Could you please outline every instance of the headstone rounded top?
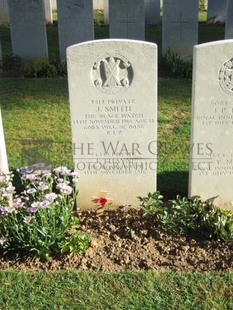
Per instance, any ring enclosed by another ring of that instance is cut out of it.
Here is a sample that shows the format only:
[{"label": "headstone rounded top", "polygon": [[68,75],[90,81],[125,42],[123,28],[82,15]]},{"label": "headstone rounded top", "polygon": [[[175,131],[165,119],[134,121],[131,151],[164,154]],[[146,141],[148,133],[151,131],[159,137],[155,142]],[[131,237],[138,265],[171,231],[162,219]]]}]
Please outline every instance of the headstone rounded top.
[{"label": "headstone rounded top", "polygon": [[87,46],[91,44],[100,45],[104,44],[106,47],[106,43],[108,43],[110,45],[114,44],[115,46],[117,43],[122,44],[133,44],[131,43],[138,44],[143,44],[146,46],[152,46],[157,48],[157,44],[156,43],[148,42],[140,40],[126,39],[101,39],[99,40],[92,40],[79,43],[71,45],[67,48],[67,51],[74,49],[76,47],[80,47],[84,45],[88,45]]}]

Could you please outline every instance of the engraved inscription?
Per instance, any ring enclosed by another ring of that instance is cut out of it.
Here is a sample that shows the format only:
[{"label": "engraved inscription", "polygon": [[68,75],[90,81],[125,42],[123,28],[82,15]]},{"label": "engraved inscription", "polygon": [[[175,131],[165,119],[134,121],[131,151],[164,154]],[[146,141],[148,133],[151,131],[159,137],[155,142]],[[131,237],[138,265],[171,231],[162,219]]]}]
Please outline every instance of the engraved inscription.
[{"label": "engraved inscription", "polygon": [[118,55],[110,55],[105,58],[99,60],[95,62],[92,68],[92,81],[95,87],[102,92],[109,94],[114,94],[122,92],[128,89],[132,82],[133,76],[133,72],[132,67],[128,60],[122,56]]},{"label": "engraved inscription", "polygon": [[220,86],[224,92],[225,92],[230,95],[233,95],[233,58],[228,61],[225,62],[220,69],[218,77]]}]

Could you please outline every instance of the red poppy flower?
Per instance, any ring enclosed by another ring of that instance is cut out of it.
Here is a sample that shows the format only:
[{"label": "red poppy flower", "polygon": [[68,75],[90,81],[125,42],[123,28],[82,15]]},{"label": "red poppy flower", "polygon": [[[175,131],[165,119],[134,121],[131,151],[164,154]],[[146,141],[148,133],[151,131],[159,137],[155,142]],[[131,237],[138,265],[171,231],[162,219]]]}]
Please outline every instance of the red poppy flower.
[{"label": "red poppy flower", "polygon": [[99,197],[97,201],[97,205],[104,207],[106,205],[107,201],[107,199],[103,197]]}]

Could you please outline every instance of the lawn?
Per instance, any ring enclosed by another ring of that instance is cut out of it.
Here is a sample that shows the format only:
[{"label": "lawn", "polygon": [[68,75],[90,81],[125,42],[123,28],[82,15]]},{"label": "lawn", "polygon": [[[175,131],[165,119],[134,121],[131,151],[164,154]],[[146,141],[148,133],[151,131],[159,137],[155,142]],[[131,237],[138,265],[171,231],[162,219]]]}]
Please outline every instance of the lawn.
[{"label": "lawn", "polygon": [[[158,272],[120,273],[62,272],[34,272],[26,273],[9,270],[0,272],[0,309],[132,309],[221,309],[233,309],[233,273],[208,273],[204,274],[192,273],[164,273]],[[63,78],[53,79],[42,79],[0,78],[0,103],[2,111],[9,165],[12,170],[35,161],[51,162],[53,166],[64,165],[72,167],[71,137],[70,126],[67,80]],[[188,160],[189,154],[191,110],[191,79],[179,79],[164,77],[159,79],[158,92],[158,189],[168,197],[173,197],[177,194],[187,194],[188,180]],[[224,27],[217,25],[209,25],[205,23],[206,13],[202,13],[200,17],[199,30],[199,43],[222,39],[224,35]],[[47,27],[50,59],[58,57],[58,38],[56,25]],[[0,26],[0,32],[4,57],[11,52],[9,26]],[[157,43],[161,49],[161,25],[146,29],[146,40]],[[101,24],[101,16],[95,18],[95,37],[99,39],[108,37],[108,27]]]},{"label": "lawn", "polygon": [[0,305],[1,309],[15,309],[19,310],[30,309],[53,309],[104,310],[108,309],[115,310],[125,309],[138,310],[165,310],[170,309],[195,310],[227,310],[233,309],[233,274],[215,273],[208,274],[190,273],[186,274],[176,273],[160,273],[154,272],[134,273],[130,272],[126,273],[92,273],[86,272],[30,273],[25,273],[13,271],[9,272],[4,271],[0,273]]}]

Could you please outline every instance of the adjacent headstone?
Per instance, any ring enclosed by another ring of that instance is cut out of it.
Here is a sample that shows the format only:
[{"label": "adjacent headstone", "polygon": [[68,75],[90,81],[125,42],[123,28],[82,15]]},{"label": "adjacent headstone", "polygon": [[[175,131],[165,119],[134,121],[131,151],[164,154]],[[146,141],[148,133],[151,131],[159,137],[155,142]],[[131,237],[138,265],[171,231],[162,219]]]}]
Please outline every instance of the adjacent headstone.
[{"label": "adjacent headstone", "polygon": [[65,62],[66,52],[66,48],[71,45],[82,42],[94,39],[94,32],[93,9],[93,5],[92,0],[57,0],[58,26],[59,38],[60,60]]},{"label": "adjacent headstone", "polygon": [[185,60],[191,59],[193,51],[193,46],[198,43],[198,0],[163,0],[163,9],[162,32],[162,52],[164,56],[169,49],[173,53],[178,55]]},{"label": "adjacent headstone", "polygon": [[7,4],[7,0],[0,0],[0,24],[2,24],[8,22],[9,22],[8,8]]},{"label": "adjacent headstone", "polygon": [[2,63],[3,59],[2,54],[2,50],[1,37],[0,38],[0,73],[2,69]]},{"label": "adjacent headstone", "polygon": [[53,22],[52,7],[52,5],[51,0],[44,0],[45,9],[45,13],[46,23],[48,24],[52,24]]},{"label": "adjacent headstone", "polygon": [[103,10],[104,8],[104,0],[93,0],[93,9],[96,10]]},{"label": "adjacent headstone", "polygon": [[110,0],[109,3],[109,21],[110,25],[109,26],[110,38],[119,38],[130,39],[145,40],[145,13],[144,0]]},{"label": "adjacent headstone", "polygon": [[51,0],[52,10],[55,11],[57,10],[57,0]]},{"label": "adjacent headstone", "polygon": [[225,39],[233,39],[233,0],[228,0],[227,3],[227,14],[225,28]]},{"label": "adjacent headstone", "polygon": [[67,50],[68,76],[71,120],[74,162],[75,170],[81,174],[78,183],[79,190],[78,201],[78,208],[95,208],[92,202],[93,196],[97,197],[101,191],[113,200],[113,208],[122,205],[138,205],[137,195],[146,195],[149,191],[154,192],[156,188],[156,166],[157,114],[157,46],[151,43],[129,40],[99,40],[71,46]]},{"label": "adjacent headstone", "polygon": [[109,23],[109,0],[104,0],[104,24],[108,25]]},{"label": "adjacent headstone", "polygon": [[208,0],[207,20],[208,23],[225,22],[226,14],[226,12],[227,0]]},{"label": "adjacent headstone", "polygon": [[233,194],[232,188],[233,178],[233,143],[232,145],[233,134],[233,40],[225,40],[195,46],[194,51],[193,97],[192,102],[192,134],[191,143],[190,174],[189,194],[191,197],[198,195],[204,200],[210,199],[216,196],[215,202],[218,206],[222,206],[232,210]]},{"label": "adjacent headstone", "polygon": [[8,172],[9,171],[8,166],[7,156],[6,149],[4,134],[2,120],[1,111],[1,107],[0,109],[0,171],[4,172]]},{"label": "adjacent headstone", "polygon": [[144,0],[145,2],[145,19],[146,25],[155,25],[160,23],[160,0]]},{"label": "adjacent headstone", "polygon": [[205,10],[207,10],[208,6],[208,0],[205,0],[204,2]]},{"label": "adjacent headstone", "polygon": [[22,58],[22,60],[28,61],[32,61],[39,58],[48,58],[47,37],[46,30],[45,15],[44,0],[10,0],[8,4],[10,23],[11,38],[13,54],[18,56]]}]

